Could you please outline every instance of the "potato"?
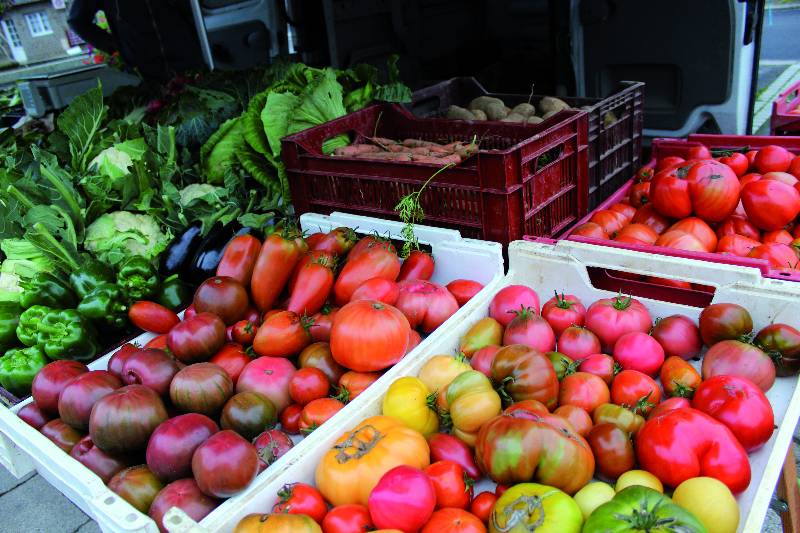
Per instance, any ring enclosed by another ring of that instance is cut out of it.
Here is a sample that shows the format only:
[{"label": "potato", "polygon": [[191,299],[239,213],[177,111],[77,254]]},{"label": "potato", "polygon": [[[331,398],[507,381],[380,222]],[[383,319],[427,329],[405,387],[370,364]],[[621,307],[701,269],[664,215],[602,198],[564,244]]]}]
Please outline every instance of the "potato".
[{"label": "potato", "polygon": [[496,103],[492,103],[484,109],[489,120],[501,120],[507,116],[508,114],[504,105]]},{"label": "potato", "polygon": [[512,113],[520,114],[526,117],[530,116],[535,115],[535,111],[536,111],[534,106],[528,103],[520,103],[512,109]]},{"label": "potato", "polygon": [[544,119],[541,117],[533,115],[532,115],[527,118],[527,124],[537,124],[542,123]]},{"label": "potato", "polygon": [[538,106],[541,113],[544,118],[547,118],[548,116],[552,116],[551,111],[558,111],[571,108],[566,102],[555,97],[545,96],[540,101]]},{"label": "potato", "polygon": [[563,110],[561,109],[552,109],[544,114],[542,117],[543,121],[558,113]]},{"label": "potato", "polygon": [[504,122],[514,122],[523,123],[526,121],[526,117],[524,115],[516,113],[510,113],[506,118],[500,119]]},{"label": "potato", "polygon": [[477,120],[479,120],[483,121],[487,120],[487,116],[485,112],[483,110],[479,109],[474,109],[471,111],[475,118]]},{"label": "potato", "polygon": [[475,120],[475,117],[473,113],[467,109],[458,106],[452,105],[447,109],[445,117],[449,119],[462,120]]},{"label": "potato", "polygon": [[504,103],[500,99],[492,97],[486,96],[481,96],[472,100],[468,106],[470,110],[478,109],[482,110],[488,114],[487,109],[489,105],[494,104],[498,104],[504,107]]},{"label": "potato", "polygon": [[604,125],[605,127],[609,127],[617,121],[617,117],[614,113],[609,111],[605,115],[604,113],[603,119]]}]

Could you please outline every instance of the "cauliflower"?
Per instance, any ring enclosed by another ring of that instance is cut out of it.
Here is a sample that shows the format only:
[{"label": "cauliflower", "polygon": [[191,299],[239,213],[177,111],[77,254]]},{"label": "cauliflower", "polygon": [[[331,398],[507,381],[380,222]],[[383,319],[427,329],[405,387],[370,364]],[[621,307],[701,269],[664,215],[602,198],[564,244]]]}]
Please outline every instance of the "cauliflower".
[{"label": "cauliflower", "polygon": [[98,218],[87,228],[84,247],[102,261],[112,265],[116,265],[129,256],[140,255],[150,259],[154,258],[166,248],[169,242],[169,237],[163,232],[154,218],[148,215],[136,214],[125,211],[117,211],[103,215]]}]

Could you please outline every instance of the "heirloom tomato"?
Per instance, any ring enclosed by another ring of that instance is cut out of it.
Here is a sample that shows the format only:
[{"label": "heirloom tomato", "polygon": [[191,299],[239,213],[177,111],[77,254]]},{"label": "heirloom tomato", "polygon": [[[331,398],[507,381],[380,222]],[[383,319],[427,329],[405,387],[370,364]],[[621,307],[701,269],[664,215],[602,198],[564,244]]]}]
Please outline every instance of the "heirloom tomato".
[{"label": "heirloom tomato", "polygon": [[431,391],[420,379],[413,377],[402,377],[393,382],[383,398],[382,407],[382,414],[399,420],[409,427],[418,431],[427,437],[438,431],[439,425],[438,414],[432,406]]},{"label": "heirloom tomato", "polygon": [[479,518],[463,509],[457,508],[444,508],[435,511],[421,531],[421,533],[486,533],[486,528],[484,524]]},{"label": "heirloom tomato", "polygon": [[653,489],[642,486],[630,486],[618,492],[612,500],[596,508],[584,524],[583,533],[707,533],[706,528],[688,511],[671,501],[669,497]]},{"label": "heirloom tomato", "polygon": [[521,483],[512,487],[497,500],[489,518],[489,533],[524,533],[532,531],[539,533],[580,533],[583,520],[582,513],[576,502],[569,495],[555,487],[536,483]]},{"label": "heirloom tomato", "polygon": [[663,363],[665,354],[663,349],[656,339],[646,333],[634,330],[619,337],[614,346],[613,357],[623,370],[636,370],[654,377]]},{"label": "heirloom tomato", "polygon": [[563,418],[571,425],[578,434],[585,438],[593,424],[591,416],[582,408],[572,405],[562,405],[555,409],[554,414]]},{"label": "heirloom tomato", "polygon": [[506,326],[503,337],[503,345],[523,344],[541,352],[546,352],[555,349],[556,338],[552,328],[548,322],[531,308],[523,308],[516,311],[516,315],[512,321]]},{"label": "heirloom tomato", "polygon": [[561,381],[559,389],[558,404],[563,406],[566,405],[573,405],[582,408],[588,413],[592,413],[596,407],[609,401],[610,395],[608,387],[603,379],[596,375],[584,372],[578,372],[565,376]]},{"label": "heirloom tomato", "polygon": [[632,411],[622,406],[610,403],[605,403],[595,408],[592,414],[593,421],[595,425],[607,423],[613,424],[628,433],[634,435],[643,427],[645,420],[641,415],[633,413]]},{"label": "heirloom tomato", "polygon": [[559,383],[553,366],[548,358],[541,353],[527,346],[520,344],[515,344],[503,348],[496,354],[491,366],[492,380],[499,385],[503,395],[507,402],[515,402],[530,399],[538,400],[550,409],[555,408],[558,400]]},{"label": "heirloom tomato", "polygon": [[752,318],[747,310],[738,304],[726,303],[708,305],[701,313],[699,319],[699,329],[702,340],[709,347],[722,340],[737,339],[750,333],[753,327]]},{"label": "heirloom tomato", "polygon": [[702,364],[702,375],[704,379],[719,375],[733,375],[749,379],[765,392],[769,390],[774,383],[776,376],[775,366],[767,355],[758,347],[745,342],[734,340],[726,340],[717,343],[710,348],[704,356]]},{"label": "heirloom tomato", "polygon": [[283,513],[308,516],[318,523],[322,522],[327,512],[327,505],[318,490],[312,486],[304,483],[292,483],[283,486],[278,492],[279,501],[273,506],[272,513]]},{"label": "heirloom tomato", "polygon": [[524,285],[510,285],[497,292],[490,303],[489,312],[489,317],[496,319],[504,328],[510,323],[519,309],[529,307],[538,313],[540,309],[540,302],[538,296],[534,290]]},{"label": "heirloom tomato", "polygon": [[630,296],[625,297],[621,295],[616,297],[597,300],[587,310],[585,326],[597,335],[601,342],[604,351],[611,352],[618,338],[627,333],[633,331],[648,332],[652,324],[652,319],[646,307]]},{"label": "heirloom tomato", "polygon": [[595,473],[608,480],[615,480],[622,474],[632,469],[635,464],[635,456],[632,442],[629,434],[612,423],[603,423],[594,426],[586,438],[595,457],[596,467]]},{"label": "heirloom tomato", "polygon": [[467,332],[462,339],[460,347],[460,352],[470,358],[478,351],[487,346],[494,345],[499,346],[502,341],[504,328],[498,321],[490,317],[486,317],[475,323]]},{"label": "heirloom tomato", "polygon": [[473,368],[461,357],[452,357],[448,355],[437,355],[432,357],[423,365],[418,374],[418,378],[422,381],[429,390],[430,393],[436,393],[445,387],[460,374]]},{"label": "heirloom tomato", "polygon": [[610,238],[608,234],[599,224],[592,222],[587,222],[573,229],[571,233],[572,236],[576,236],[606,240]]},{"label": "heirloom tomato", "polygon": [[611,390],[611,401],[616,404],[630,408],[635,413],[646,416],[652,408],[660,403],[661,399],[661,390],[657,383],[649,376],[638,371],[634,370],[624,370],[617,375],[612,383]]},{"label": "heirloom tomato", "polygon": [[663,215],[674,218],[685,218],[694,213],[698,217],[708,222],[718,222],[733,214],[739,201],[739,181],[733,170],[725,164],[710,160],[691,160],[670,167],[657,173],[651,183],[650,198],[657,211]]},{"label": "heirloom tomato", "polygon": [[665,360],[659,372],[659,376],[666,395],[670,397],[676,396],[681,397],[691,398],[700,384],[702,380],[701,376],[693,366],[680,357],[672,356]]},{"label": "heirloom tomato", "polygon": [[361,372],[368,372],[382,370],[396,363],[405,355],[409,340],[410,328],[407,318],[400,311],[393,307],[376,301],[363,300],[349,303],[339,310],[332,328],[330,348],[334,359],[342,366]]},{"label": "heirloom tomato", "polygon": [[578,360],[597,353],[601,352],[601,344],[599,338],[590,330],[585,327],[575,325],[565,328],[558,338],[558,352],[565,355],[573,360]]},{"label": "heirloom tomato", "polygon": [[561,293],[560,295],[556,292],[554,297],[549,300],[542,306],[541,315],[550,325],[557,337],[568,327],[572,325],[583,326],[586,311],[585,307],[575,295]]},{"label": "heirloom tomato", "polygon": [[444,460],[435,462],[424,469],[424,473],[430,478],[433,483],[436,494],[436,508],[439,509],[447,507],[464,509],[468,507],[473,495],[473,481],[459,464],[452,461]]},{"label": "heirloom tomato", "polygon": [[435,508],[436,500],[436,493],[431,479],[423,472],[416,468],[404,465],[400,465],[386,472],[380,479],[370,494],[368,504],[368,508],[373,522],[377,528],[396,529],[403,531],[418,531],[430,518]]},{"label": "heirloom tomato", "polygon": [[459,438],[468,444],[473,444],[479,429],[489,420],[501,412],[501,399],[486,376],[478,371],[470,370],[459,375],[447,386],[445,394],[438,397],[444,399],[452,421],[455,436]]},{"label": "heirloom tomato", "polygon": [[760,330],[754,339],[754,343],[767,353],[775,364],[777,376],[789,376],[797,373],[800,368],[800,331],[786,324],[778,323],[769,325]]},{"label": "heirloom tomato", "polygon": [[800,211],[800,192],[794,187],[777,180],[768,180],[762,179],[748,183],[741,189],[741,201],[748,218],[754,225],[763,230],[773,230],[780,229],[793,220]]},{"label": "heirloom tomato", "polygon": [[367,507],[357,504],[334,506],[325,516],[322,522],[322,528],[324,533],[344,533],[365,532],[374,529],[374,525],[369,514]]}]

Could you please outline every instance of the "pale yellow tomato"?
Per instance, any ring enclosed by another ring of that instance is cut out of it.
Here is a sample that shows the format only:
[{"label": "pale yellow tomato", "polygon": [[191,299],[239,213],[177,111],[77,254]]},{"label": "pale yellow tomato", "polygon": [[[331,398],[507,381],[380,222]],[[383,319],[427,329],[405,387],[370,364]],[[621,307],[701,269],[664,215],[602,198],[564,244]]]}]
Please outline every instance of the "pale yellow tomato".
[{"label": "pale yellow tomato", "polygon": [[647,487],[662,493],[664,492],[663,485],[659,479],[649,472],[642,470],[630,470],[619,477],[615,486],[616,493],[632,485],[638,485]]},{"label": "pale yellow tomato", "polygon": [[726,485],[717,479],[709,477],[698,477],[689,479],[680,484],[675,490],[672,498],[674,502],[692,513],[707,529],[709,533],[735,533],[738,527],[740,513],[736,499]]},{"label": "pale yellow tomato", "polygon": [[573,497],[580,508],[585,520],[599,506],[611,500],[616,494],[614,489],[609,484],[602,482],[591,482],[578,491]]},{"label": "pale yellow tomato", "polygon": [[430,358],[423,366],[418,373],[418,377],[428,388],[432,392],[438,392],[446,386],[456,377],[460,374],[466,371],[472,370],[470,364],[461,358],[457,358],[447,355],[437,355]]},{"label": "pale yellow tomato", "polygon": [[382,409],[382,414],[399,420],[409,427],[418,431],[426,437],[438,431],[439,423],[437,412],[431,407],[432,398],[431,392],[422,381],[414,377],[403,377],[394,381],[383,398]]}]

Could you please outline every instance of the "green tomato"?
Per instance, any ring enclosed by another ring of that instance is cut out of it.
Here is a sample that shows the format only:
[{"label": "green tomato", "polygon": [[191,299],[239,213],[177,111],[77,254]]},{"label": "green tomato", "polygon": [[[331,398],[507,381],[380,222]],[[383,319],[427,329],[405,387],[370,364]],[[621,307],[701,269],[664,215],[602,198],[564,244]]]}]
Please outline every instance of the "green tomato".
[{"label": "green tomato", "polygon": [[521,483],[510,488],[496,501],[489,519],[489,533],[529,533],[533,531],[537,533],[580,533],[583,520],[581,510],[577,503],[566,493],[554,487],[533,483]]},{"label": "green tomato", "polygon": [[641,486],[631,486],[617,493],[612,500],[598,507],[588,518],[583,529],[583,533],[633,533],[637,532],[648,533],[707,533],[706,528],[689,512],[673,502],[670,498],[652,489]]},{"label": "green tomato", "polygon": [[588,518],[596,508],[613,499],[616,493],[613,487],[606,483],[602,482],[593,482],[586,485],[574,495],[574,499],[578,505],[582,512],[584,519]]}]

